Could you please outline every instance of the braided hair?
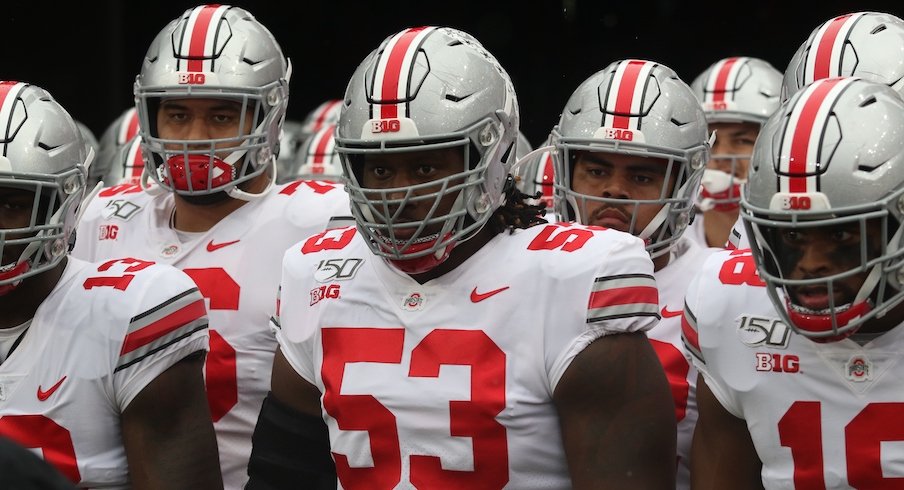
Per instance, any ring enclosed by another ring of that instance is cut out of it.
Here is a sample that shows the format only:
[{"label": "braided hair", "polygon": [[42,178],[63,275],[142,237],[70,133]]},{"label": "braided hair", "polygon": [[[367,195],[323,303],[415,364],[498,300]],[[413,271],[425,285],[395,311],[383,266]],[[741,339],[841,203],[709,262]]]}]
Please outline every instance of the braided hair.
[{"label": "braided hair", "polygon": [[503,205],[497,208],[490,220],[491,225],[497,234],[507,230],[511,233],[516,229],[525,229],[540,224],[548,223],[543,217],[547,209],[541,201],[536,204],[531,204],[526,200],[531,199],[538,200],[543,194],[539,191],[533,196],[526,194],[517,188],[514,177],[509,173],[504,188],[505,201]]}]

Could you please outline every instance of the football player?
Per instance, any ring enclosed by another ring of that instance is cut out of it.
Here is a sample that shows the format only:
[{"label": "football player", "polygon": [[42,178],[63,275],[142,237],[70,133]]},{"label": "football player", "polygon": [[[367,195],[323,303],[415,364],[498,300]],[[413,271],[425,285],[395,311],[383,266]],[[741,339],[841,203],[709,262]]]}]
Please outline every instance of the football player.
[{"label": "football player", "polygon": [[681,342],[680,319],[687,280],[714,249],[703,247],[684,235],[710,149],[702,107],[689,87],[668,67],[649,60],[627,59],[613,62],[584,81],[571,95],[551,136],[556,147],[554,193],[557,213],[561,220],[626,232],[643,239],[654,265],[654,275],[659,291],[660,324],[646,333],[670,381],[677,429],[677,488],[688,488],[690,447],[696,415],[695,391],[696,373],[686,356]]},{"label": "football player", "polygon": [[[904,20],[896,16],[881,12],[861,11],[841,15],[828,20],[814,28],[792,57],[783,75],[782,101],[787,100],[803,86],[824,78],[844,76],[855,76],[887,85],[904,97]],[[736,249],[750,248],[748,238],[744,233],[744,225],[739,217],[731,232],[727,248]]]},{"label": "football player", "polygon": [[752,249],[719,252],[711,256],[688,288],[683,325],[684,340],[701,375],[698,384],[699,419],[693,441],[692,476],[696,488],[891,488],[904,477],[904,455],[898,449],[903,436],[897,422],[904,406],[903,366],[900,361],[904,335],[904,263],[901,258],[904,230],[904,102],[891,87],[860,78],[824,78],[802,88],[766,121],[754,149],[746,191],[741,196],[741,215]]},{"label": "football player", "polygon": [[[207,312],[201,292],[186,274],[170,266],[121,254],[92,264],[69,256],[92,155],[72,118],[44,89],[23,82],[0,81],[0,132],[4,149],[0,161],[0,339],[0,434],[40,454],[72,483],[84,488],[222,488],[215,436],[204,392],[203,366],[208,344]],[[3,484],[14,484],[3,475]]]},{"label": "football player", "polygon": [[740,187],[746,180],[750,155],[762,124],[780,104],[782,73],[764,60],[747,57],[730,57],[715,62],[700,74],[691,84],[691,88],[702,104],[710,132],[715,134],[710,160],[703,175],[700,194],[697,198],[697,212],[687,235],[703,246],[724,247],[739,216]]},{"label": "football player", "polygon": [[211,345],[205,368],[207,393],[217,437],[226,488],[240,489],[245,482],[253,428],[270,383],[269,378],[276,342],[268,322],[277,297],[281,256],[289,246],[308,235],[324,230],[333,215],[348,215],[349,199],[341,186],[317,181],[274,185],[274,168],[280,130],[287,108],[290,65],[273,36],[250,12],[233,6],[216,4],[192,7],[164,27],[150,45],[135,84],[141,151],[145,165],[141,185],[125,184],[104,189],[90,205],[80,225],[76,255],[94,260],[125,256],[174,264],[192,277],[209,304]]},{"label": "football player", "polygon": [[571,224],[547,224],[541,220],[542,206],[528,205],[509,172],[515,158],[519,114],[513,86],[503,67],[474,37],[456,29],[430,26],[405,29],[390,36],[365,58],[350,79],[336,137],[357,226],[327,231],[300,242],[285,253],[280,307],[273,320],[280,346],[273,367],[272,390],[262,409],[254,437],[249,488],[295,488],[296,482],[337,474],[341,488],[674,488],[675,425],[667,380],[644,333],[658,321],[658,300],[651,261],[638,238],[616,231]]}]

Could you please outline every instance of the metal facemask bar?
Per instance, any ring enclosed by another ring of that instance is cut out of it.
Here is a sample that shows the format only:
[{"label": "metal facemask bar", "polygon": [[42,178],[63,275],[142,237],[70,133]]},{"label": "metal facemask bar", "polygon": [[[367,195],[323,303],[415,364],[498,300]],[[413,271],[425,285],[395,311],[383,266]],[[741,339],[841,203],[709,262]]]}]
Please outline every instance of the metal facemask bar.
[{"label": "metal facemask bar", "polygon": [[[87,172],[81,164],[59,175],[40,175],[11,172],[0,178],[0,187],[23,189],[34,192],[33,203],[29,225],[23,228],[9,229],[0,229],[0,253],[8,246],[26,246],[15,262],[0,265],[0,271],[5,272],[12,269],[26,261],[30,263],[28,270],[17,276],[0,280],[0,285],[16,283],[55,267],[69,251],[70,244],[66,241],[65,218],[71,211],[71,207],[80,205],[83,194],[77,190],[85,187]],[[42,199],[47,201],[46,208],[41,217]],[[64,199],[60,202],[61,197],[69,195]]]},{"label": "metal facemask bar", "polygon": [[[274,167],[276,158],[271,152],[268,139],[279,135],[269,135],[269,128],[281,111],[275,110],[276,106],[283,103],[287,94],[282,81],[275,81],[260,89],[239,90],[234,87],[218,86],[158,87],[143,90],[136,96],[143,110],[139,110],[141,128],[148,127],[142,142],[142,149],[146,163],[146,175],[142,175],[142,185],[147,189],[148,176],[154,180],[161,189],[183,195],[203,195],[222,191],[233,192],[240,183],[253,179],[268,167]],[[190,98],[206,98],[237,101],[241,106],[238,134],[234,137],[195,140],[165,139],[158,136],[156,117],[163,99],[186,99]],[[204,187],[195,187],[194,180],[199,176],[191,174],[191,169],[186,165],[187,190],[176,189],[173,184],[175,180],[167,163],[170,158],[181,155],[187,161],[193,156],[208,158]],[[231,171],[232,175],[227,183],[217,186],[212,184],[224,171]],[[230,166],[231,170],[216,168],[214,163],[218,159]],[[252,128],[248,134],[242,134],[249,118]],[[236,198],[243,198],[242,193]],[[167,149],[167,145],[175,148]]]},{"label": "metal facemask bar", "polygon": [[[698,192],[703,167],[706,161],[706,145],[681,151],[650,145],[641,146],[616,140],[601,144],[599,140],[582,138],[559,138],[560,149],[555,154],[556,165],[554,189],[559,217],[564,220],[571,218],[580,223],[586,223],[586,202],[597,202],[630,209],[631,217],[629,232],[645,241],[647,251],[655,258],[668,253],[688,225],[694,204],[694,197]],[[577,151],[582,151],[624,154],[647,158],[665,159],[667,167],[663,185],[658,199],[648,200],[604,198],[577,193],[572,189],[573,155]],[[643,230],[636,230],[637,212],[640,206],[660,205],[660,210]],[[668,184],[677,170],[676,185],[671,195],[667,195]],[[568,216],[569,211],[574,211],[575,217]]]},{"label": "metal facemask bar", "polygon": [[[372,251],[377,255],[392,259],[410,259],[425,256],[445,249],[449,244],[466,240],[478,232],[487,220],[467,220],[471,214],[466,203],[466,192],[476,191],[485,181],[485,173],[488,162],[484,162],[472,169],[468,168],[471,155],[470,140],[466,135],[451,141],[447,139],[437,143],[423,144],[423,139],[408,142],[417,146],[398,146],[407,143],[401,140],[379,142],[379,147],[337,147],[348,179],[346,186],[350,196],[352,212],[358,223],[358,228],[367,238]],[[360,183],[360,173],[354,167],[363,166],[363,157],[368,154],[395,152],[417,152],[435,150],[447,148],[461,148],[464,155],[464,171],[451,176],[418,185],[386,189],[375,189],[363,187]],[[411,203],[431,202],[430,210],[422,220],[406,222],[399,221],[405,207]],[[448,214],[436,215],[442,198],[457,192],[454,204]],[[415,230],[408,239],[397,238],[398,230]],[[442,224],[440,231],[427,234],[427,228]],[[433,246],[426,249],[414,246],[434,240]],[[433,189],[429,193],[417,195],[420,191]],[[401,193],[401,198],[390,198]]]},{"label": "metal facemask bar", "polygon": [[726,172],[718,169],[705,168],[701,180],[700,192],[696,197],[696,205],[699,210],[705,212],[723,206],[738,206],[740,201],[740,192],[735,192],[735,185],[742,186],[748,181],[737,177],[737,170],[739,166],[739,160],[750,160],[751,155],[733,154],[717,154],[710,157],[710,161],[730,161],[730,171]]},{"label": "metal facemask bar", "polygon": [[[752,237],[750,243],[760,277],[766,284],[768,294],[783,320],[799,334],[816,339],[830,340],[848,335],[873,318],[880,317],[904,299],[904,290],[894,291],[888,282],[890,275],[904,273],[904,248],[899,248],[892,254],[887,253],[902,239],[904,225],[900,224],[889,239],[890,216],[887,209],[888,201],[836,209],[833,215],[813,220],[813,213],[799,212],[788,212],[787,219],[779,220],[767,218],[775,212],[754,206],[742,199],[742,217],[746,231]],[[779,252],[767,236],[767,229],[773,230],[774,239],[781,239],[777,234],[786,229],[812,229],[843,224],[858,221],[861,239],[858,266],[843,272],[819,278],[794,280],[782,277],[783,272],[778,257]],[[827,289],[829,303],[826,311],[808,312],[790,302],[790,288],[814,285],[823,286]],[[852,301],[844,305],[836,305],[834,295],[837,283],[850,277],[865,273],[866,278]],[[788,308],[795,308],[805,314],[824,315],[830,318],[830,328],[823,331],[802,328],[792,320]],[[869,258],[867,227],[869,221],[878,219],[881,223],[881,251],[877,257]],[[869,300],[871,309],[841,325],[838,317],[852,307]]]}]

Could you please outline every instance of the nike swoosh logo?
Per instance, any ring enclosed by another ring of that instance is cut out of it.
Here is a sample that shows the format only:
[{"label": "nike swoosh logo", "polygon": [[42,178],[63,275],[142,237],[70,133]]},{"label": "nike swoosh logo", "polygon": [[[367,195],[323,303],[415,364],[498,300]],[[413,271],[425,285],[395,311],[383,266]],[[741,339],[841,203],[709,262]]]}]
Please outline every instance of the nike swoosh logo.
[{"label": "nike swoosh logo", "polygon": [[509,285],[501,288],[483,293],[478,293],[476,286],[472,291],[470,295],[470,299],[473,303],[477,303],[495,295],[508,289],[509,289]]},{"label": "nike swoosh logo", "polygon": [[234,244],[239,242],[241,240],[237,240],[215,244],[212,240],[207,244],[206,248],[208,252],[212,252],[224,247]]},{"label": "nike swoosh logo", "polygon": [[46,391],[42,390],[40,384],[37,390],[37,397],[39,401],[45,401],[60,387],[62,383],[66,380],[67,376],[64,376]]},{"label": "nike swoosh logo", "polygon": [[672,311],[668,310],[666,306],[663,306],[661,310],[661,316],[664,318],[678,317],[682,314],[682,310]]}]

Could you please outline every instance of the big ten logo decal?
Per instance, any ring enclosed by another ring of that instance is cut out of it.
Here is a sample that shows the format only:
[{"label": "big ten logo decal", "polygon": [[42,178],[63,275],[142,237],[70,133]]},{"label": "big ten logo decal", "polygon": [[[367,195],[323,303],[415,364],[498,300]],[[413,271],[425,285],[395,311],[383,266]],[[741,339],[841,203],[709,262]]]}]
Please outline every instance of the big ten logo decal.
[{"label": "big ten logo decal", "polygon": [[633,131],[627,129],[609,128],[604,128],[604,137],[608,139],[613,139],[623,141],[634,141],[634,135]]},{"label": "big ten logo decal", "polygon": [[325,285],[314,288],[310,291],[310,307],[325,299],[336,299],[340,297],[340,285],[336,284],[331,284],[329,285]]},{"label": "big ten logo decal", "polygon": [[796,373],[800,371],[800,360],[798,356],[789,354],[767,353],[758,353],[755,354],[756,360],[755,366],[757,371],[764,372],[791,373]]},{"label": "big ten logo decal", "polygon": [[812,206],[812,200],[810,196],[804,195],[791,195],[782,197],[781,203],[782,209],[789,210],[809,210]]},{"label": "big ten logo decal", "polygon": [[178,81],[179,84],[202,85],[206,83],[206,78],[204,73],[177,73]]},{"label": "big ten logo decal", "polygon": [[378,133],[399,132],[401,128],[400,121],[396,119],[383,119],[379,120],[375,120],[371,121],[371,129],[372,133]]},{"label": "big ten logo decal", "polygon": [[352,278],[357,272],[364,260],[360,258],[340,258],[334,259],[321,260],[314,271],[314,279],[318,282],[324,283],[334,280],[347,280]]},{"label": "big ten logo decal", "polygon": [[114,225],[101,225],[99,229],[99,236],[98,240],[116,240],[118,233],[118,226]]},{"label": "big ten logo decal", "polygon": [[141,207],[129,201],[122,199],[117,199],[107,203],[101,213],[105,219],[116,218],[126,221],[132,218],[141,208]]}]

